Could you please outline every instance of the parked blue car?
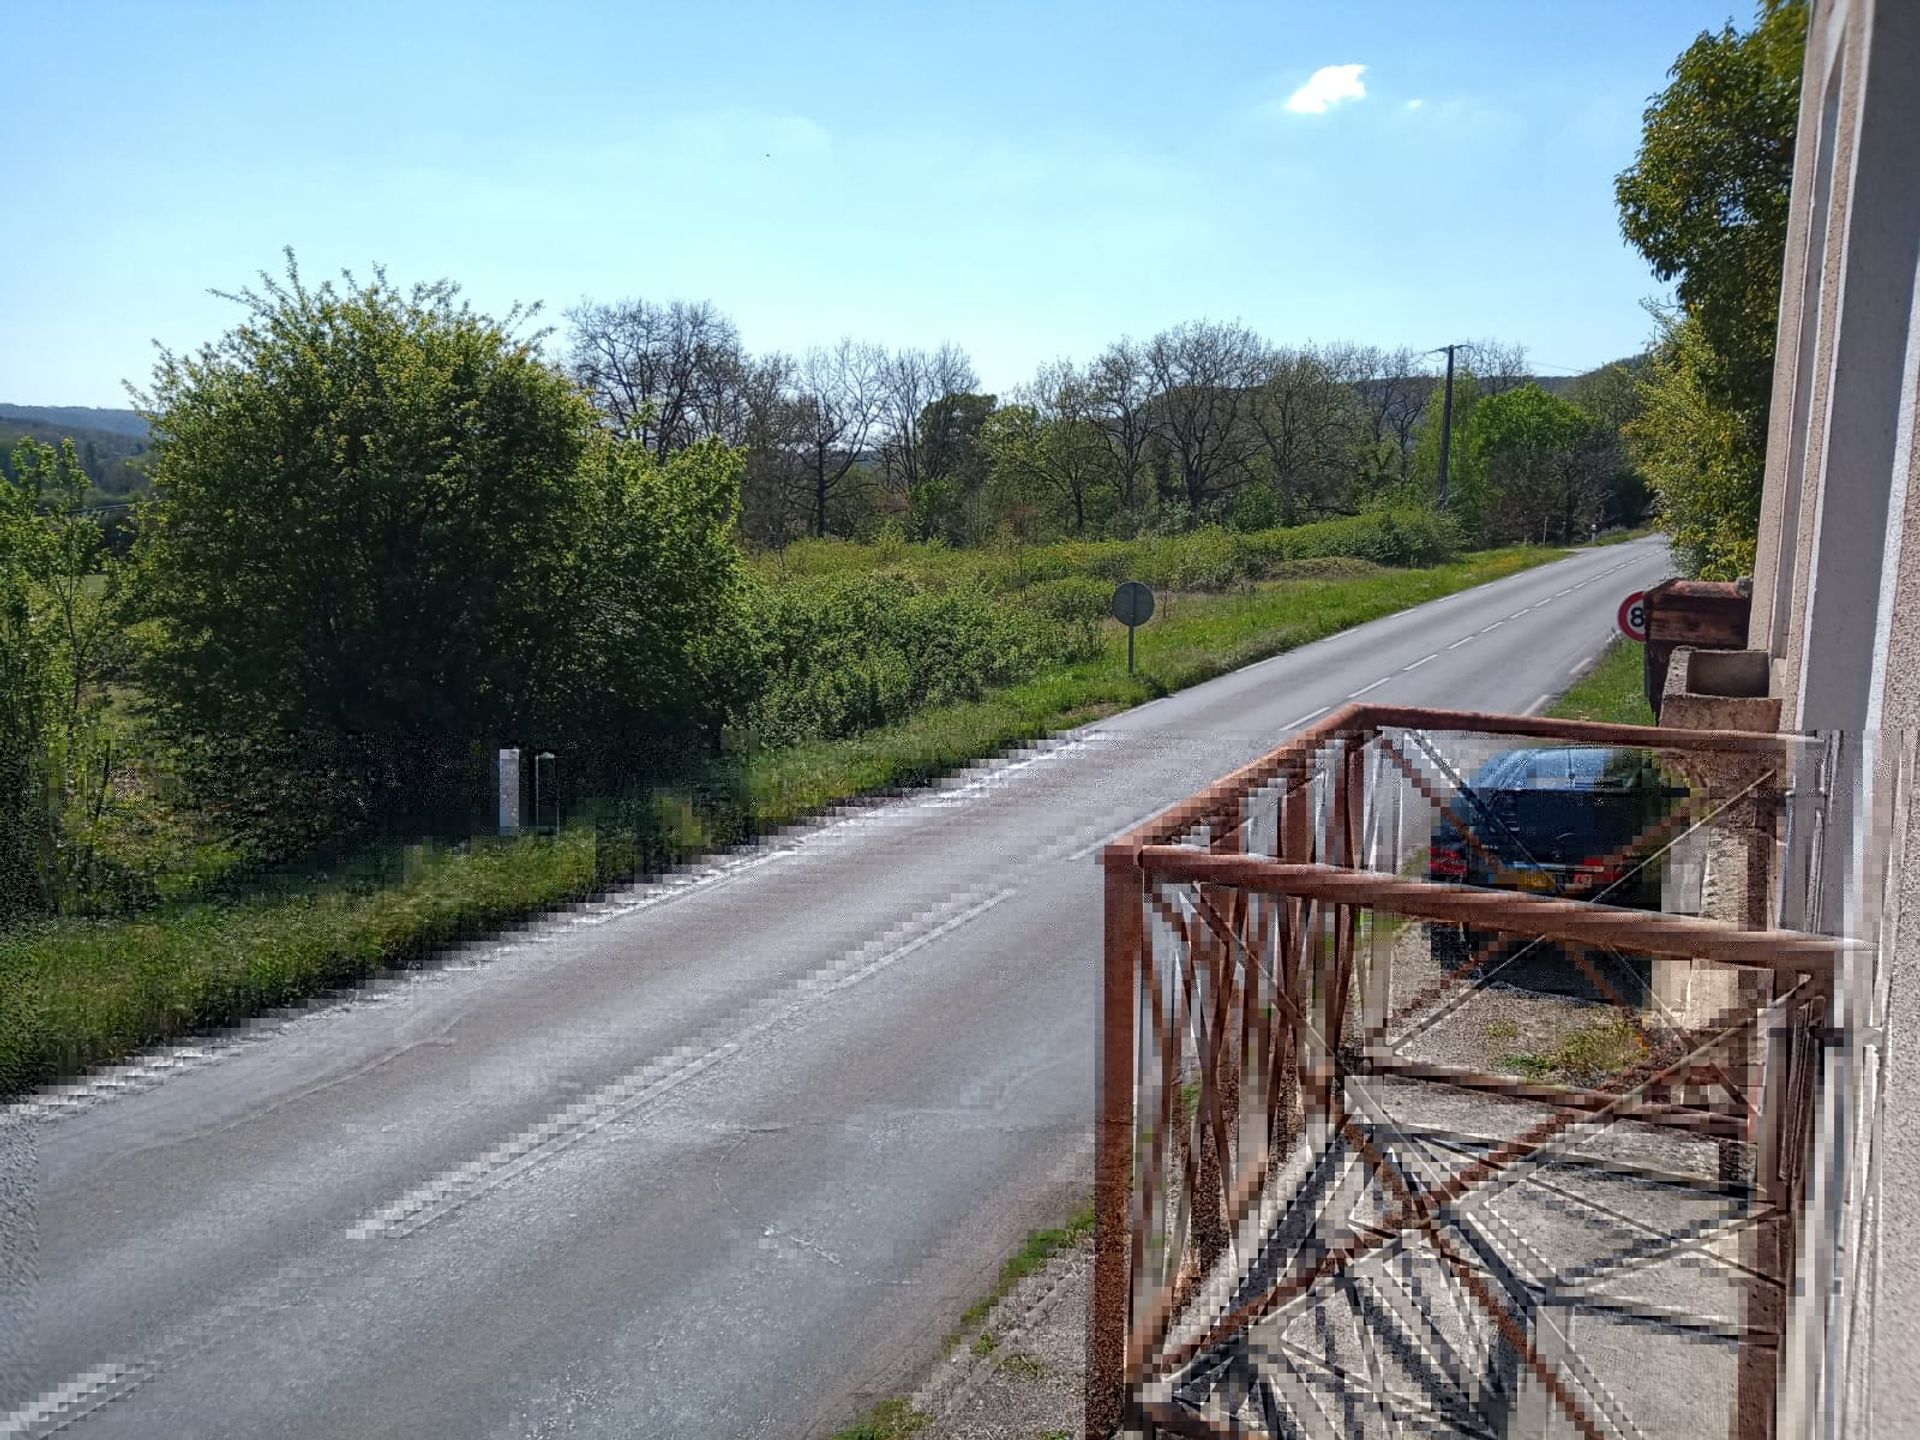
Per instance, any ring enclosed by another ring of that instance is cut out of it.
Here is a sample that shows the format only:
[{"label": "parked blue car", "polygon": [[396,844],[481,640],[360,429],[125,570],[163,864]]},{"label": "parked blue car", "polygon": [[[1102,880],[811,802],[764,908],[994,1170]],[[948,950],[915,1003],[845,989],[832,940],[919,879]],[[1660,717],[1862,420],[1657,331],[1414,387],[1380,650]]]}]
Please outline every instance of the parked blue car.
[{"label": "parked blue car", "polygon": [[[1661,837],[1642,840],[1687,792],[1668,783],[1650,752],[1636,749],[1561,747],[1518,749],[1498,754],[1475,771],[1436,819],[1429,844],[1428,875],[1432,880],[1657,910],[1661,907]],[[1500,942],[1500,952],[1481,962],[1486,970],[1513,956],[1498,978],[1530,988],[1594,997],[1594,983],[1558,945],[1516,938]],[[1434,924],[1429,929],[1433,957],[1452,970],[1465,962],[1496,937],[1457,926]],[[1591,960],[1617,990],[1643,993],[1651,973],[1647,957],[1595,953]]]}]

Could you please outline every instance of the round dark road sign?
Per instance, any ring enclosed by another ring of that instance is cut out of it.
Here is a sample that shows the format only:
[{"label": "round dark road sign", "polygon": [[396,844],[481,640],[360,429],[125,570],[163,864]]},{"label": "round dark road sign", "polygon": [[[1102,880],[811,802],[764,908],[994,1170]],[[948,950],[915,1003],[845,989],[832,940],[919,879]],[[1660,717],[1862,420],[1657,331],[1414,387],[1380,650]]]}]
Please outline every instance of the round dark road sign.
[{"label": "round dark road sign", "polygon": [[1117,620],[1131,627],[1145,623],[1154,614],[1155,602],[1153,593],[1149,587],[1138,581],[1125,581],[1116,589],[1111,606],[1112,613]]},{"label": "round dark road sign", "polygon": [[1623,600],[1617,613],[1618,627],[1627,637],[1643,644],[1647,639],[1647,616],[1643,591],[1635,591]]}]

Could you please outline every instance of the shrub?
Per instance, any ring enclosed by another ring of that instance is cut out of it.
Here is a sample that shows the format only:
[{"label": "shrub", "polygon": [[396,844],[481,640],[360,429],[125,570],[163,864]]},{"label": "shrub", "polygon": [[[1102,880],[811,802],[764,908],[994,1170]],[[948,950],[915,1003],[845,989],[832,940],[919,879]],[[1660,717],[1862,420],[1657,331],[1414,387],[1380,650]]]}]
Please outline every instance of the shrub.
[{"label": "shrub", "polygon": [[1086,575],[1070,575],[1030,587],[1021,597],[1022,601],[1067,636],[1067,648],[1077,655],[1091,653],[1096,646],[1099,629],[1109,613],[1113,587],[1104,579]]},{"label": "shrub", "polygon": [[140,590],[155,626],[145,685],[183,745],[211,762],[190,767],[207,799],[247,824],[257,851],[285,853],[365,824],[464,824],[479,787],[475,751],[516,742],[566,751],[573,775],[622,778],[712,744],[747,686],[729,657],[740,654],[739,555],[731,537],[738,501],[739,457],[710,443],[657,464],[642,448],[597,433],[588,403],[540,357],[536,342],[460,303],[453,286],[304,285],[289,259],[287,279],[241,295],[243,323],[198,353],[161,356],[147,408],[156,435],[155,504],[142,521]]},{"label": "shrub", "polygon": [[1100,583],[1063,579],[1015,596],[995,596],[980,588],[934,589],[906,575],[883,574],[864,577],[810,579],[760,591],[755,626],[768,684],[753,707],[749,727],[754,742],[764,745],[843,737],[895,721],[922,707],[975,698],[986,689],[1023,679],[1045,666],[1085,655],[1097,639],[1094,607]]}]

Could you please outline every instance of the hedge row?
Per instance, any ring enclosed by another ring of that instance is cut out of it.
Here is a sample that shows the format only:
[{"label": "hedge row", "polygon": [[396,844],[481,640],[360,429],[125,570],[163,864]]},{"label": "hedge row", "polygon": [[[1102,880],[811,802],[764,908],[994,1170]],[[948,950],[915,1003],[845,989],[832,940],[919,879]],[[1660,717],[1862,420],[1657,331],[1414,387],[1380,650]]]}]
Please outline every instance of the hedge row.
[{"label": "hedge row", "polygon": [[879,570],[910,575],[932,585],[965,585],[999,591],[1022,590],[1037,584],[1078,579],[1111,583],[1130,578],[1175,591],[1216,591],[1272,577],[1297,561],[1346,557],[1391,567],[1422,567],[1444,563],[1458,555],[1464,540],[1455,520],[1427,509],[1407,508],[1247,533],[1212,526],[1184,534],[1125,540],[1065,542],[1028,548],[987,547],[969,550],[897,542],[860,545],[839,541],[800,541],[765,566],[765,573],[778,584]]}]

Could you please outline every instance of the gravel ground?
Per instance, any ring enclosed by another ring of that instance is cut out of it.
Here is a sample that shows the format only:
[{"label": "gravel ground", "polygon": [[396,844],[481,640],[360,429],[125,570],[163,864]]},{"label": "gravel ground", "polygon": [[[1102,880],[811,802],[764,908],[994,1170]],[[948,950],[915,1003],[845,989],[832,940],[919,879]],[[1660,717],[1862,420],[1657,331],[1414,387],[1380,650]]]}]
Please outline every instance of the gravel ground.
[{"label": "gravel ground", "polygon": [[960,1345],[912,1399],[914,1409],[932,1418],[915,1440],[1063,1440],[1080,1435],[1083,1419],[1086,1331],[1091,1263],[1091,1239],[1062,1251],[1020,1282],[993,1308],[981,1333],[992,1345]]},{"label": "gravel ground", "polygon": [[[1395,1028],[1388,1040],[1403,1058],[1518,1074],[1523,1073],[1511,1057],[1550,1052],[1569,1032],[1612,1019],[1618,1012],[1607,1002],[1524,989],[1497,979],[1476,991],[1463,982]],[[1425,988],[1439,984],[1447,972],[1432,956],[1426,926],[1412,923],[1397,931],[1391,942],[1391,1007],[1396,1012]]]}]

